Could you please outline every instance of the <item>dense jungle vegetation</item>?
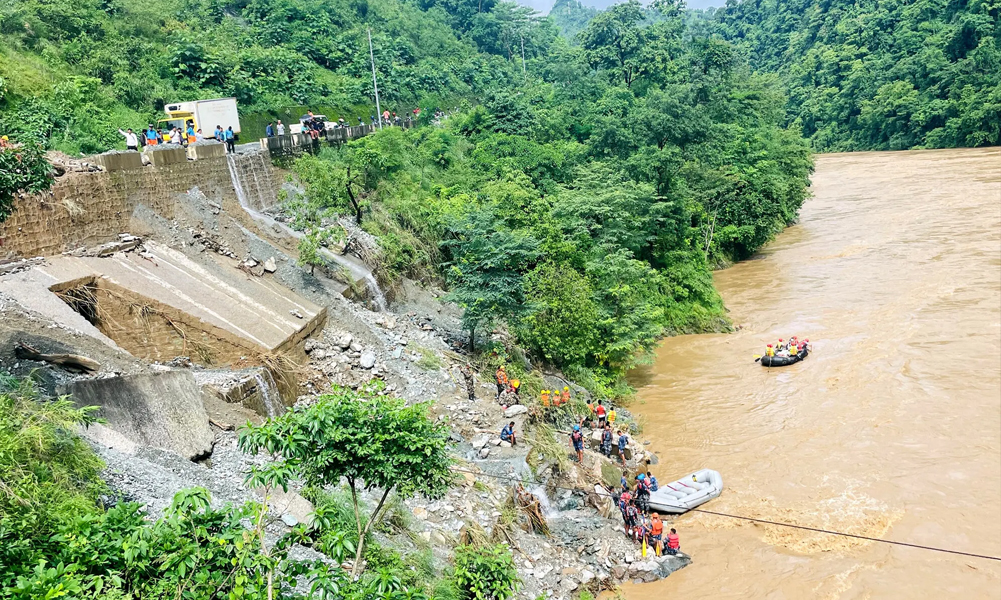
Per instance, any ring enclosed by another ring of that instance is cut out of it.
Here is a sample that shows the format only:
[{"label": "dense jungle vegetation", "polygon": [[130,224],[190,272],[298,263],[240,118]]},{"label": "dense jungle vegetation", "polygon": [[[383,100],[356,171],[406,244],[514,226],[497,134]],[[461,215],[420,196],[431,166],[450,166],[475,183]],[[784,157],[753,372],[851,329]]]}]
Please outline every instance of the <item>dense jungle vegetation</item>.
[{"label": "dense jungle vegetation", "polygon": [[699,21],[699,35],[718,35],[733,42],[748,55],[752,69],[779,74],[788,93],[789,122],[806,136],[818,151],[962,147],[997,145],[1001,140],[1001,5],[995,0],[946,1],[942,0],[747,0],[729,3],[710,18]]}]

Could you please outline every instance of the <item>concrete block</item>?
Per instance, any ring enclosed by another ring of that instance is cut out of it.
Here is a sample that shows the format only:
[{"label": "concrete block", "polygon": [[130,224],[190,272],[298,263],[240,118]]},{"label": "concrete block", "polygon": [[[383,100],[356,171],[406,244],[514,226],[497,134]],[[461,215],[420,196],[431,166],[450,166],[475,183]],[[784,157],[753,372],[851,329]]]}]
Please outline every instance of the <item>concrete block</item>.
[{"label": "concrete block", "polygon": [[168,372],[76,381],[63,388],[59,392],[71,394],[73,401],[79,406],[100,406],[98,415],[106,421],[106,426],[136,444],[168,450],[191,460],[206,456],[211,452],[214,439],[202,401],[202,391],[191,373],[186,371],[170,371]]},{"label": "concrete block", "polygon": [[187,162],[187,156],[185,148],[181,147],[158,147],[149,147],[145,152],[150,161],[151,165],[158,167]]},{"label": "concrete block", "polygon": [[206,141],[190,145],[187,149],[187,158],[194,160],[223,157],[226,155],[225,144],[213,141]]},{"label": "concrete block", "polygon": [[135,151],[128,151],[124,152],[113,152],[101,154],[91,157],[91,161],[102,166],[108,172],[136,169],[141,169],[143,166],[140,153]]}]

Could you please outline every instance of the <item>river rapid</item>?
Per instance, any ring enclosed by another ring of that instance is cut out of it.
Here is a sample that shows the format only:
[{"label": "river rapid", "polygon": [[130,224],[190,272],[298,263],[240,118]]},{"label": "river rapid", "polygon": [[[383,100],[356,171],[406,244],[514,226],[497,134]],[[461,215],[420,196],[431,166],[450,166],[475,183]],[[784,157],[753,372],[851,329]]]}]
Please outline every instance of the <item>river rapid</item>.
[{"label": "river rapid", "polygon": [[[705,466],[721,472],[726,490],[705,509],[1001,557],[1001,149],[989,149],[819,155],[810,198],[803,207],[799,224],[787,229],[757,257],[716,274],[716,283],[740,331],[729,335],[682,336],[664,340],[653,365],[632,373],[639,399],[630,407],[644,419],[644,434],[662,458],[654,473],[664,482]],[[762,525],[695,513],[676,519],[683,546],[695,563],[661,582],[624,587],[626,600],[698,599],[915,598],[1001,598],[1001,563]],[[793,334],[809,338],[815,350],[806,361],[790,367],[766,369],[751,361],[768,343]]]}]

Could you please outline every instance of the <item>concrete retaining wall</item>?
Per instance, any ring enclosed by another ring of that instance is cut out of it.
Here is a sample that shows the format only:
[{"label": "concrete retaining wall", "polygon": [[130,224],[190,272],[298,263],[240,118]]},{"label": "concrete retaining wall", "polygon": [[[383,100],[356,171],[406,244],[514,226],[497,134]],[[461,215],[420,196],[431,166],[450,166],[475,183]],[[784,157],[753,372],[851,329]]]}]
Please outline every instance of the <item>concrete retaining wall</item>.
[{"label": "concrete retaining wall", "polygon": [[237,202],[225,156],[194,161],[185,160],[165,166],[153,166],[110,172],[71,173],[57,179],[49,192],[19,199],[15,204],[15,212],[0,225],[0,256],[51,256],[83,246],[91,247],[117,239],[119,234],[131,230],[130,221],[136,206],[142,204],[168,219],[174,218],[177,200],[194,187],[222,203]]},{"label": "concrete retaining wall", "polygon": [[[168,450],[190,459],[202,458],[211,452],[214,440],[202,402],[201,389],[189,371],[172,371],[161,373],[76,381],[59,391],[70,394],[78,406],[100,406],[99,416],[107,421],[107,426],[133,443]],[[117,446],[105,438],[97,441]]]}]

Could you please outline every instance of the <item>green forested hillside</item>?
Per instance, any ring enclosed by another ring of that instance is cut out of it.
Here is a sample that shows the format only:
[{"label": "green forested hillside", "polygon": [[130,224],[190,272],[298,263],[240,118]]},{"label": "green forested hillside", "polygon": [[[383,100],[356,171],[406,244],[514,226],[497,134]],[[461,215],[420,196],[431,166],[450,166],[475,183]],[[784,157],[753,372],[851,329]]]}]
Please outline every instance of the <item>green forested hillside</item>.
[{"label": "green forested hillside", "polygon": [[235,95],[244,114],[296,105],[325,106],[348,112],[359,105],[366,119],[371,110],[371,82],[366,27],[372,30],[382,98],[392,110],[431,105],[484,93],[487,88],[522,80],[521,66],[510,59],[516,47],[520,58],[522,36],[528,59],[540,55],[557,34],[547,20],[528,24],[527,11],[512,4],[487,0],[462,7],[432,0],[418,4],[393,0],[183,0],[174,3],[151,0],[22,0],[0,3],[0,130],[19,139],[36,138],[51,146],[70,151],[97,152],[121,143],[116,128],[141,125],[160,112],[165,102]]},{"label": "green forested hillside", "polygon": [[489,92],[476,107],[447,119],[442,127],[387,131],[297,162],[295,167],[308,189],[309,205],[293,207],[301,227],[319,234],[324,212],[351,213],[349,188],[366,199],[362,225],[381,239],[388,269],[420,279],[442,278],[465,310],[467,330],[484,334],[503,322],[532,356],[557,364],[580,381],[610,385],[665,333],[726,328],[724,309],[711,281],[711,266],[748,257],[793,219],[805,196],[811,165],[807,146],[798,134],[783,128],[785,98],[775,78],[750,75],[730,44],[719,39],[685,39],[679,13],[668,12],[646,27],[646,13],[635,0],[600,13],[579,33],[577,46],[555,42],[545,60],[532,61],[527,84]]},{"label": "green forested hillside", "polygon": [[143,126],[169,101],[235,95],[244,114],[302,105],[371,114],[371,84],[366,29],[372,30],[384,106],[397,111],[416,106],[462,107],[442,124],[405,132],[394,128],[294,164],[308,190],[308,205],[290,207],[311,244],[320,243],[322,216],[352,211],[351,196],[362,199],[362,224],[380,239],[388,272],[445,283],[465,310],[469,334],[486,333],[502,322],[535,357],[559,365],[596,389],[613,384],[664,333],[726,328],[725,310],[712,284],[711,268],[750,256],[797,216],[812,167],[806,143],[794,129],[785,129],[787,99],[776,77],[753,75],[735,46],[719,37],[688,34],[680,4],[662,0],[645,9],[635,0],[614,6],[582,22],[573,45],[558,34],[554,23],[512,3],[481,0],[189,0],[169,5],[148,0],[25,0],[2,8],[0,130],[19,140],[77,153],[124,147],[116,128]]},{"label": "green forested hillside", "polygon": [[1001,141],[1001,4],[995,0],[732,0],[718,12],[712,30],[746,50],[753,68],[779,74],[789,93],[789,118],[819,150],[892,149],[994,145]]}]

